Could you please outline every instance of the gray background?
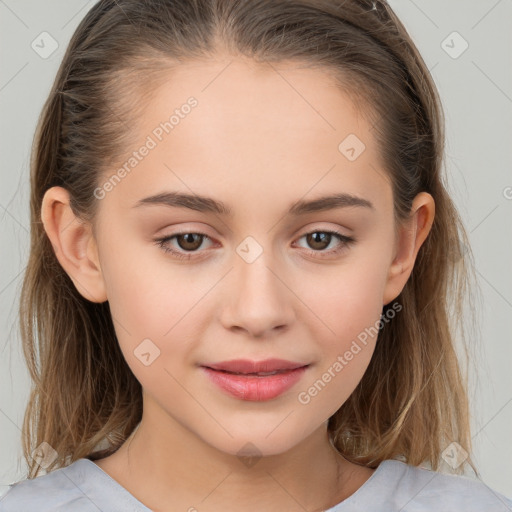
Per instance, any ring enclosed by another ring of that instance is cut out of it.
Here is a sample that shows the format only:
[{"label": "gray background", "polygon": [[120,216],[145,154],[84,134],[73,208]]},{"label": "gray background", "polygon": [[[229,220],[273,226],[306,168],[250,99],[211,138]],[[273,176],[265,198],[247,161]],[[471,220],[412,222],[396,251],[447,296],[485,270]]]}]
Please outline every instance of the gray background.
[{"label": "gray background", "polygon": [[[477,303],[480,334],[476,336],[483,347],[476,354],[479,371],[479,380],[472,373],[471,402],[473,407],[472,422],[476,461],[484,482],[497,491],[512,498],[512,345],[511,341],[512,297],[512,73],[511,42],[512,0],[391,0],[391,4],[418,46],[440,90],[447,121],[447,153],[448,185],[465,221],[475,255],[482,300]],[[25,477],[25,466],[21,457],[20,428],[30,385],[19,342],[17,310],[19,293],[28,254],[29,230],[29,154],[36,121],[72,33],[94,1],[76,0],[0,0],[0,109],[1,113],[0,226],[0,324],[2,335],[0,346],[0,494],[6,490],[6,485]],[[47,31],[59,45],[51,56],[40,55],[30,46],[44,37],[46,51],[51,49],[49,37],[39,35]],[[458,55],[464,47],[464,39],[469,46],[462,54]]]}]

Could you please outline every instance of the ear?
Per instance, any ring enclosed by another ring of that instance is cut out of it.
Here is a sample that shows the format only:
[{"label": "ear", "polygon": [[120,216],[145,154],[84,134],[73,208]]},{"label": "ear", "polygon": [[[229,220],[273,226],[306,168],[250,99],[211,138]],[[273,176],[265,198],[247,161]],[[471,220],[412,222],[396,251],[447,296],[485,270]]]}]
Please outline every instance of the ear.
[{"label": "ear", "polygon": [[435,203],[431,195],[425,192],[421,192],[415,198],[412,204],[409,218],[404,225],[400,227],[395,246],[393,260],[390,267],[386,284],[384,290],[383,301],[383,305],[386,305],[392,301],[400,294],[404,287],[412,272],[417,255],[420,248],[429,233],[433,223],[435,212]]},{"label": "ear", "polygon": [[52,187],[46,191],[42,201],[41,218],[45,231],[51,242],[57,258],[60,264],[68,275],[81,295],[90,301],[101,303],[107,300],[105,285],[101,271],[97,247],[92,231],[92,226],[76,217],[70,206],[70,197],[68,191],[62,187]]}]

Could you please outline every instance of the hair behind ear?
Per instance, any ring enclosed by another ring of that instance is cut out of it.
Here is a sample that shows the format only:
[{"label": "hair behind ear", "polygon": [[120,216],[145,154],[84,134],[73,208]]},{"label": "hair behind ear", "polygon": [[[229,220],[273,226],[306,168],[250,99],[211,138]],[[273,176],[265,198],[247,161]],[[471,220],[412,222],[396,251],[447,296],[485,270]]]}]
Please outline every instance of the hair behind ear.
[{"label": "hair behind ear", "polygon": [[39,121],[32,163],[30,208],[31,222],[30,255],[21,289],[19,319],[23,350],[32,381],[32,387],[23,423],[22,447],[29,466],[29,478],[37,477],[41,467],[31,454],[45,441],[58,454],[46,470],[66,465],[76,459],[90,455],[107,439],[104,454],[113,452],[134,429],[142,417],[142,388],[126,363],[117,341],[108,302],[94,303],[83,298],[58,261],[40,218],[42,199],[45,191],[53,182],[59,165],[60,143],[59,134],[62,108],[57,77],[55,90],[46,103]]}]

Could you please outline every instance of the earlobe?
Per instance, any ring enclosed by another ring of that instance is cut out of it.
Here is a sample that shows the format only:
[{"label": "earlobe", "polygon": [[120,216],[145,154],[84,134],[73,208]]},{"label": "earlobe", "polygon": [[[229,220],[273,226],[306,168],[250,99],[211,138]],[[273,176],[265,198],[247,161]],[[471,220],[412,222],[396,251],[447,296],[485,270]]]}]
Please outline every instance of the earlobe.
[{"label": "earlobe", "polygon": [[383,305],[387,305],[399,295],[405,286],[413,270],[417,255],[420,249],[431,229],[435,214],[435,204],[431,195],[425,192],[421,192],[415,198],[411,207],[411,215],[407,222],[400,228],[393,259],[389,269],[388,277],[384,291],[383,300]]},{"label": "earlobe", "polygon": [[70,206],[70,197],[68,191],[62,187],[52,187],[44,194],[41,210],[41,219],[47,235],[53,247],[56,256],[60,264],[70,278],[81,295],[90,301],[99,303],[107,301],[105,285],[100,267],[96,243],[92,231],[92,226],[76,217]]}]

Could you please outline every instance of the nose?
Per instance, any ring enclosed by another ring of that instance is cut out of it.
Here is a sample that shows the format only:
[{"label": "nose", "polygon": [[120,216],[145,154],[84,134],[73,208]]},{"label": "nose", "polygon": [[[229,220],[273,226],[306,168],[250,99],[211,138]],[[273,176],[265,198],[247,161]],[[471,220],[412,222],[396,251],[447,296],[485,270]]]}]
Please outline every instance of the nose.
[{"label": "nose", "polygon": [[244,331],[250,336],[256,338],[272,337],[273,331],[281,331],[289,328],[294,320],[295,314],[293,307],[293,293],[286,284],[284,273],[268,253],[264,251],[256,260],[249,263],[235,254],[234,263],[235,267],[230,274],[225,303],[222,305],[221,322],[226,329],[233,331]]}]

